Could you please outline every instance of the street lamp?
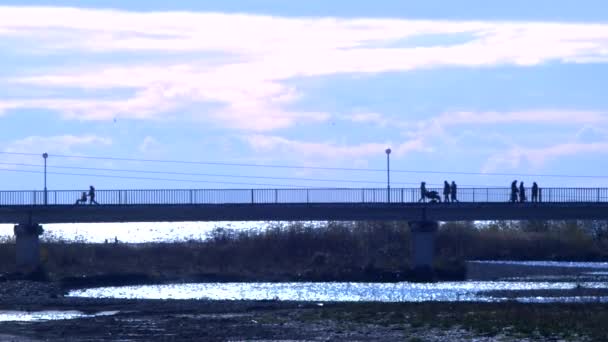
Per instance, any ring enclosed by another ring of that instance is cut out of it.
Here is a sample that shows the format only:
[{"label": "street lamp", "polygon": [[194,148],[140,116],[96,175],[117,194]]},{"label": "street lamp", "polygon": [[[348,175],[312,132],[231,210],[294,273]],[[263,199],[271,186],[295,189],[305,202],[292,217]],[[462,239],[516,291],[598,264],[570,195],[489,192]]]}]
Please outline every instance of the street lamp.
[{"label": "street lamp", "polygon": [[47,175],[46,177],[47,164],[48,152],[47,154],[46,152],[42,154],[42,156],[44,160],[44,205],[47,205]]},{"label": "street lamp", "polygon": [[388,147],[385,151],[385,152],[387,156],[387,202],[390,203],[390,157],[391,149],[389,148]]}]

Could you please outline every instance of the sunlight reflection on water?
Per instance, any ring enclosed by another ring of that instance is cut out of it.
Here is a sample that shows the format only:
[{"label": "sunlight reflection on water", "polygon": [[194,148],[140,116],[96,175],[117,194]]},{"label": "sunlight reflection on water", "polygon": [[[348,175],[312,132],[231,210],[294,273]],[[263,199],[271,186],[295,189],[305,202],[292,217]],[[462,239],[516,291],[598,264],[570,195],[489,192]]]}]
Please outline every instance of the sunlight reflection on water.
[{"label": "sunlight reflection on water", "polygon": [[15,321],[34,321],[57,320],[71,319],[87,317],[106,316],[118,314],[118,311],[106,311],[93,314],[86,314],[82,312],[73,310],[64,311],[50,310],[46,310],[44,311],[37,311],[33,312],[21,311],[0,311],[0,322]]},{"label": "sunlight reflection on water", "polygon": [[[211,283],[155,285],[112,287],[96,288],[71,291],[68,296],[98,298],[161,299],[196,299],[219,300],[258,300],[359,302],[363,301],[380,302],[462,301],[479,301],[484,302],[501,300],[502,299],[484,296],[481,292],[493,290],[567,290],[579,287],[594,289],[607,289],[608,284],[604,282],[500,282],[471,281],[469,282],[410,283]],[[593,301],[598,299],[593,296]]]},{"label": "sunlight reflection on water", "polygon": [[509,265],[530,266],[544,266],[557,267],[580,268],[587,268],[608,269],[608,262],[576,262],[554,261],[516,261],[508,260],[488,261],[484,261],[472,260],[468,262],[487,264],[505,264]]}]

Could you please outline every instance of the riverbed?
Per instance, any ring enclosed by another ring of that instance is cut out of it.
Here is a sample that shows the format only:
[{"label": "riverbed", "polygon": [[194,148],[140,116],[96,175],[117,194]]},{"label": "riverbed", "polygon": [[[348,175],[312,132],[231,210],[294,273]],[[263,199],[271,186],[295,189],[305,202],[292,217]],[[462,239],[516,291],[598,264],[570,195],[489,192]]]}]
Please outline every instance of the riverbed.
[{"label": "riverbed", "polygon": [[[346,282],[318,283],[191,283],[104,287],[72,290],[64,294],[51,284],[22,282],[11,285],[7,282],[0,286],[6,290],[0,296],[0,339],[19,341],[108,340],[137,341],[160,340],[328,340],[395,341],[416,338],[426,341],[491,341],[499,339],[504,341],[531,340],[607,340],[608,333],[604,327],[608,314],[608,265],[604,263],[476,262],[477,266],[510,270],[494,280],[470,280],[459,282],[413,283],[350,283]],[[542,270],[523,276],[517,268]],[[493,271],[489,275],[496,277],[498,273]]]}]

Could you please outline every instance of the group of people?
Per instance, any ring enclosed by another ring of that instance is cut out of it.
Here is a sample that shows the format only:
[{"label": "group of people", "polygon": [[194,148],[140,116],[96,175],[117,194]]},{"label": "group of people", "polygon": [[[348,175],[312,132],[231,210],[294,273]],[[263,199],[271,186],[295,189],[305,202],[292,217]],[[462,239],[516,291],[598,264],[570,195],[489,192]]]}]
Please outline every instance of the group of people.
[{"label": "group of people", "polygon": [[[514,203],[518,202],[522,203],[527,201],[526,189],[522,180],[517,186],[517,180],[514,180],[511,184],[511,190],[510,201]],[[459,202],[457,198],[457,186],[455,182],[448,183],[448,181],[444,181],[443,193],[444,203]],[[420,190],[421,192],[421,196],[418,202],[425,202],[428,198],[432,203],[441,202],[441,197],[437,191],[429,191],[426,187],[426,182],[421,182]],[[531,190],[531,202],[540,202],[540,189],[535,181],[533,184]]]},{"label": "group of people", "polygon": [[[444,183],[443,196],[444,194],[444,202],[446,203],[455,202],[459,202],[457,198],[457,186],[454,180],[450,183],[446,180]],[[424,201],[425,203],[427,198],[432,202],[441,202],[441,198],[437,191],[430,191],[426,189],[426,183],[421,181],[421,197],[418,202]]]},{"label": "group of people", "polygon": [[[95,199],[95,188],[91,185],[88,192],[89,204],[99,204]],[[87,202],[87,192],[82,192],[81,197],[80,199],[76,200],[75,205],[82,204],[86,204]]]},{"label": "group of people", "polygon": [[[513,203],[518,202],[522,203],[527,201],[526,192],[525,186],[523,181],[520,181],[519,188],[517,184],[517,180],[514,180],[511,184],[511,192],[510,201]],[[538,186],[536,182],[533,182],[531,193],[531,198],[532,202],[539,202],[539,195],[540,191]]]}]

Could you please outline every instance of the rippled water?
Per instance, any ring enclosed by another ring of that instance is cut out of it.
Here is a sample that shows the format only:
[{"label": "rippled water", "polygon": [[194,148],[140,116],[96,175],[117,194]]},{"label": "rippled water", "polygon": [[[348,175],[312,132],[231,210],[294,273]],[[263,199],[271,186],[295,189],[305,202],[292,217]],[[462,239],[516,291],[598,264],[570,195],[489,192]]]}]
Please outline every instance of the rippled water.
[{"label": "rippled water", "polygon": [[32,312],[24,311],[0,311],[0,322],[15,321],[35,321],[54,320],[73,319],[77,318],[90,317],[114,315],[118,313],[118,311],[106,311],[93,314],[88,314],[78,311],[70,310],[66,311],[46,310],[44,311],[36,311]]},{"label": "rippled water", "polygon": [[[272,300],[295,301],[333,301],[354,302],[358,301],[391,302],[454,301],[480,301],[485,302],[506,300],[506,298],[485,296],[484,291],[505,290],[568,290],[577,288],[600,289],[608,289],[608,282],[505,282],[468,281],[463,282],[415,283],[209,283],[106,287],[71,291],[68,296],[100,298],[149,299],[196,299],[219,300]],[[580,301],[608,301],[608,297],[580,297]],[[522,298],[522,301],[533,302],[534,298]],[[555,298],[545,299],[545,301],[559,301]]]},{"label": "rippled water", "polygon": [[470,261],[472,262],[486,264],[509,265],[532,266],[566,267],[571,268],[583,268],[606,269],[608,272],[608,262],[575,262],[553,261]]}]

